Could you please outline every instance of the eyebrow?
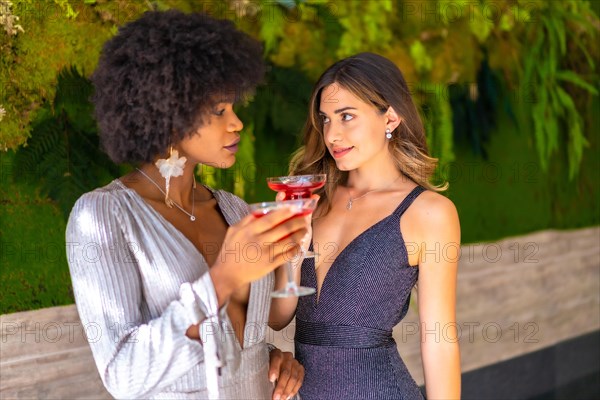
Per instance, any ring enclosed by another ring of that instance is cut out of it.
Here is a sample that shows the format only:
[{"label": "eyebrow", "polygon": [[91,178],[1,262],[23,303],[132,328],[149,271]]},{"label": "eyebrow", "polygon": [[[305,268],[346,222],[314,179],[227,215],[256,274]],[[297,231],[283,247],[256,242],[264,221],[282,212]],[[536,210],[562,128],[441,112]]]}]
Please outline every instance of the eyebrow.
[{"label": "eyebrow", "polygon": [[[345,111],[350,110],[356,110],[356,108],[354,107],[345,107],[338,109],[334,110],[334,114],[338,114]],[[319,113],[322,114],[327,114],[320,110],[319,109]]]}]

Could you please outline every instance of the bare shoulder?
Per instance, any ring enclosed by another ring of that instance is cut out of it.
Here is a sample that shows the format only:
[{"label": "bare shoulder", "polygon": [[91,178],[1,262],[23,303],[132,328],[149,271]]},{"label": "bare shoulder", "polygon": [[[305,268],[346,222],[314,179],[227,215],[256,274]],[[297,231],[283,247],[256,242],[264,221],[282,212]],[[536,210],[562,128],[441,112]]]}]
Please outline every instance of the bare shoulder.
[{"label": "bare shoulder", "polygon": [[441,219],[442,221],[448,218],[451,218],[458,215],[455,205],[450,199],[439,193],[430,190],[426,190],[419,196],[415,200],[412,206],[407,211],[413,210],[414,214],[418,215],[419,219],[424,218],[426,222],[435,222]]},{"label": "bare shoulder", "polygon": [[454,231],[459,230],[459,219],[457,210],[453,202],[442,194],[430,190],[426,190],[416,198],[413,204],[406,211],[405,216],[411,223],[411,225],[420,227],[419,231],[422,237],[429,236],[428,233],[439,231]]}]

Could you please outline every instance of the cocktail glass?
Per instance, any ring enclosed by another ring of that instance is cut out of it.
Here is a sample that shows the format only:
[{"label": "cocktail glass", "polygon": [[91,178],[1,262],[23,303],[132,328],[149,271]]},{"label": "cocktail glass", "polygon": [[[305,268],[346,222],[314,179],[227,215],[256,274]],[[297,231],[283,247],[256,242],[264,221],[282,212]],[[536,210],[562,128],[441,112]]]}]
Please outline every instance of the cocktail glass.
[{"label": "cocktail glass", "polygon": [[[287,176],[271,177],[267,178],[267,185],[273,190],[277,192],[284,192],[285,196],[284,200],[302,199],[311,198],[313,191],[323,187],[326,182],[326,174],[315,174],[313,175],[299,175]],[[303,250],[303,258],[312,258],[317,256],[316,252]]]},{"label": "cocktail glass", "polygon": [[285,192],[285,196],[284,200],[289,200],[310,198],[314,190],[321,188],[326,184],[326,174],[317,174],[313,175],[301,175],[289,176],[271,177],[267,178],[268,187],[277,192]]},{"label": "cocktail glass", "polygon": [[[317,201],[311,198],[303,199],[283,201],[255,203],[249,205],[250,211],[254,216],[259,218],[275,210],[285,207],[291,207],[297,216],[301,215],[304,216],[313,212],[316,207]],[[314,294],[316,290],[310,287],[298,286],[294,279],[292,263],[289,259],[284,265],[286,270],[287,280],[286,286],[283,289],[271,292],[271,296],[276,298],[302,296]]]}]

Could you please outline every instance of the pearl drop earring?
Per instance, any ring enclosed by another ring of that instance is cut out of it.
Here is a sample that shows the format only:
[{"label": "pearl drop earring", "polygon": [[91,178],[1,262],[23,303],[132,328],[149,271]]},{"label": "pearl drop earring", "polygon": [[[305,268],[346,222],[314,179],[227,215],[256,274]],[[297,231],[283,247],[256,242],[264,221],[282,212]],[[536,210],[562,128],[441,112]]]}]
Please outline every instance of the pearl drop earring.
[{"label": "pearl drop earring", "polygon": [[389,128],[387,128],[385,132],[386,132],[386,135],[385,135],[387,139],[391,139],[392,137],[392,136],[391,132]]}]

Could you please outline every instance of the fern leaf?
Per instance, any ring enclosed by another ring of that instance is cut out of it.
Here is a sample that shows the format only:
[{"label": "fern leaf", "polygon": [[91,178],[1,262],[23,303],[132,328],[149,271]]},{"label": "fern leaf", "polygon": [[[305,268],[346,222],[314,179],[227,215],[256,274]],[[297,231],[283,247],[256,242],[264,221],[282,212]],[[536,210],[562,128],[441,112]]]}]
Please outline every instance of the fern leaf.
[{"label": "fern leaf", "polygon": [[571,38],[575,43],[577,47],[584,55],[588,64],[591,68],[595,70],[595,63],[593,58],[586,47],[582,42],[580,38],[576,35],[571,35]]},{"label": "fern leaf", "polygon": [[560,80],[569,82],[585,90],[594,95],[598,95],[598,90],[592,85],[588,83],[581,77],[573,71],[569,70],[561,70],[556,73],[556,78]]},{"label": "fern leaf", "polygon": [[77,198],[85,192],[106,183],[106,178],[115,178],[119,172],[117,167],[99,150],[96,126],[92,116],[92,107],[89,100],[91,84],[73,68],[64,70],[59,73],[56,93],[53,104],[45,103],[36,117],[27,146],[18,150],[15,156],[15,165],[19,173],[15,174],[15,178],[35,179],[40,185],[41,191],[58,203],[66,216]]},{"label": "fern leaf", "polygon": [[574,102],[570,95],[562,88],[559,86],[557,86],[556,89],[557,94],[564,108],[569,112],[573,112],[577,113],[576,107]]},{"label": "fern leaf", "polygon": [[569,179],[573,179],[577,174],[581,160],[583,156],[583,151],[589,144],[585,138],[582,128],[582,121],[572,98],[565,90],[558,86],[557,88],[557,93],[566,111],[567,115],[569,139],[567,144],[569,164]]},{"label": "fern leaf", "polygon": [[544,125],[545,135],[545,140],[546,144],[544,157],[549,160],[554,152],[558,148],[559,128],[558,119],[556,115],[555,115],[547,109],[546,112],[546,117]]},{"label": "fern leaf", "polygon": [[555,37],[554,42],[550,45],[555,46],[557,42],[559,47],[561,56],[566,55],[566,34],[565,29],[564,22],[562,18],[551,17],[545,19],[548,23],[549,34]]},{"label": "fern leaf", "polygon": [[48,153],[59,146],[60,138],[60,126],[58,122],[52,119],[44,117],[42,120],[37,120],[32,130],[31,137],[26,146],[18,150],[15,155],[15,173],[14,177],[16,180],[21,179],[28,181],[34,181],[40,178],[40,163],[46,157]]},{"label": "fern leaf", "polygon": [[542,16],[542,21],[544,28],[540,31],[543,32],[545,28],[545,34],[544,36],[548,39],[548,44],[547,49],[551,49],[556,48],[556,38],[554,28],[550,18],[546,16]]},{"label": "fern leaf", "polygon": [[534,83],[532,78],[533,78],[535,67],[539,61],[539,54],[542,47],[544,41],[544,37],[543,33],[538,31],[537,36],[531,50],[530,56],[526,58],[524,70],[524,81],[526,85]]},{"label": "fern leaf", "polygon": [[567,147],[569,163],[569,179],[572,180],[576,177],[583,157],[583,152],[585,148],[589,146],[589,144],[584,135],[582,128],[583,123],[580,116],[575,109],[570,113],[569,124],[569,139]]},{"label": "fern leaf", "polygon": [[534,125],[534,134],[536,141],[536,146],[541,166],[544,171],[547,169],[546,146],[545,135],[544,131],[545,117],[545,105],[541,101],[533,105],[532,110],[532,114]]}]

